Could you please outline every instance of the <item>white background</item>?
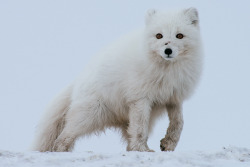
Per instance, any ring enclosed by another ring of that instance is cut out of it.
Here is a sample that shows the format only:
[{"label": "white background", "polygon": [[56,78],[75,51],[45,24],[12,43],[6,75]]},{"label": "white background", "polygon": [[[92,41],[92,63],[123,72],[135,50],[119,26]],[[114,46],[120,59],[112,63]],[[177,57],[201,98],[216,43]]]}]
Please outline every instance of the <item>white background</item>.
[{"label": "white background", "polygon": [[[246,0],[219,0],[200,1],[181,0],[135,1],[131,0],[121,1],[111,0],[99,1],[95,0],[89,1],[74,0],[70,1],[58,0],[29,1],[25,0],[8,1],[0,0],[0,150],[28,150],[34,136],[36,126],[46,106],[52,98],[77,77],[86,64],[97,52],[120,36],[133,30],[144,26],[144,16],[146,11],[151,8],[165,10],[176,8],[196,7],[199,11],[201,31],[203,39],[205,56],[203,76],[195,95],[184,104],[184,129],[177,150],[206,150],[215,149],[230,145],[250,148],[250,66],[250,2]],[[108,129],[104,135],[80,139],[77,143],[75,149],[77,151],[119,152],[125,150],[126,146],[121,143],[119,133]],[[149,146],[156,151],[160,151],[159,146],[160,140],[164,135],[169,122],[166,116],[157,123],[153,133],[149,140]]]}]

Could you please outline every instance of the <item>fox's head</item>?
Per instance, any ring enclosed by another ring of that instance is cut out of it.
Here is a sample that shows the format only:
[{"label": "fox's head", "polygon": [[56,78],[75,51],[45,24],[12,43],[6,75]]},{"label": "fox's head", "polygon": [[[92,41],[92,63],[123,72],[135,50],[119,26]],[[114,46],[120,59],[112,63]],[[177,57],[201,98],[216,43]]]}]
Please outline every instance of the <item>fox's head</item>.
[{"label": "fox's head", "polygon": [[200,44],[199,22],[198,13],[195,8],[190,8],[179,11],[166,12],[162,12],[154,10],[150,10],[147,12],[145,21],[146,23],[146,37],[147,47],[150,53],[155,56],[160,57],[161,61],[164,59],[168,61],[174,61],[179,59],[185,56],[189,56],[194,54],[199,48]]}]

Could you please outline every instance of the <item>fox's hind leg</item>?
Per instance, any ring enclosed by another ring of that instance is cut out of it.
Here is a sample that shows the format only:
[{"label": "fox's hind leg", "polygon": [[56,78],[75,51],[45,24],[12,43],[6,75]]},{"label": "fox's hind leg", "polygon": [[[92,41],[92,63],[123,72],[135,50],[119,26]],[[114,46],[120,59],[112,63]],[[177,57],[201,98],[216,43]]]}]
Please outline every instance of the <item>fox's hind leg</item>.
[{"label": "fox's hind leg", "polygon": [[65,127],[62,132],[56,140],[53,149],[53,151],[59,152],[63,152],[70,151],[73,149],[75,141],[76,141],[78,137],[88,135],[94,132],[100,131],[104,130],[105,127],[106,116],[101,104],[97,103],[93,103],[93,101],[83,106],[73,106],[69,111],[67,116],[66,117],[66,122]]},{"label": "fox's hind leg", "polygon": [[121,128],[122,139],[127,145],[127,146],[126,150],[129,151],[129,146],[128,145],[130,137],[129,138],[128,129],[128,123],[127,123],[121,126]]}]

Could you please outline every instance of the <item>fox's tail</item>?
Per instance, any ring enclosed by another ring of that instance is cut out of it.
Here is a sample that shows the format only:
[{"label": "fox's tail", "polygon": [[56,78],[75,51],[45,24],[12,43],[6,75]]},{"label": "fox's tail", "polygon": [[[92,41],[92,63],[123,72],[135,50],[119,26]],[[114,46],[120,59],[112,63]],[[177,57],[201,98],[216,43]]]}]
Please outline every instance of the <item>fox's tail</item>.
[{"label": "fox's tail", "polygon": [[71,98],[70,100],[72,90],[72,86],[68,87],[61,93],[55,98],[49,106],[46,112],[44,117],[40,123],[38,127],[38,132],[34,142],[32,146],[32,150],[37,151],[45,152],[46,151],[52,151],[54,144],[55,141],[62,131],[64,127],[65,123],[65,116],[68,110],[69,106],[71,102]]}]

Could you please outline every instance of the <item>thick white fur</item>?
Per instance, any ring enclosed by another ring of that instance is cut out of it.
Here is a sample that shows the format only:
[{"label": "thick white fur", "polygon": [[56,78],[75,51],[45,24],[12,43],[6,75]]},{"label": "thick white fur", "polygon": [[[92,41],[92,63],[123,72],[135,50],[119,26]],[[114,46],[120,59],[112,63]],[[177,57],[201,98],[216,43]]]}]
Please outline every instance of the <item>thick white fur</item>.
[{"label": "thick white fur", "polygon": [[[103,51],[97,57],[88,67],[82,75],[59,95],[52,103],[48,109],[47,113],[40,126],[39,132],[34,145],[34,150],[43,151],[70,151],[73,147],[75,142],[78,137],[101,131],[109,127],[121,128],[123,138],[128,142],[127,151],[151,151],[147,144],[148,136],[157,117],[158,117],[167,110],[170,122],[166,135],[161,141],[161,149],[164,151],[174,150],[179,140],[183,125],[182,108],[182,102],[191,95],[200,77],[202,62],[201,44],[197,10],[193,8],[183,10],[170,12],[163,12],[152,10],[147,13],[145,30],[139,31],[126,36]],[[167,48],[171,48],[173,52],[169,59],[163,51]],[[177,39],[175,35],[179,33],[185,34],[183,39]],[[164,37],[158,40],[155,35],[160,32]]]}]

